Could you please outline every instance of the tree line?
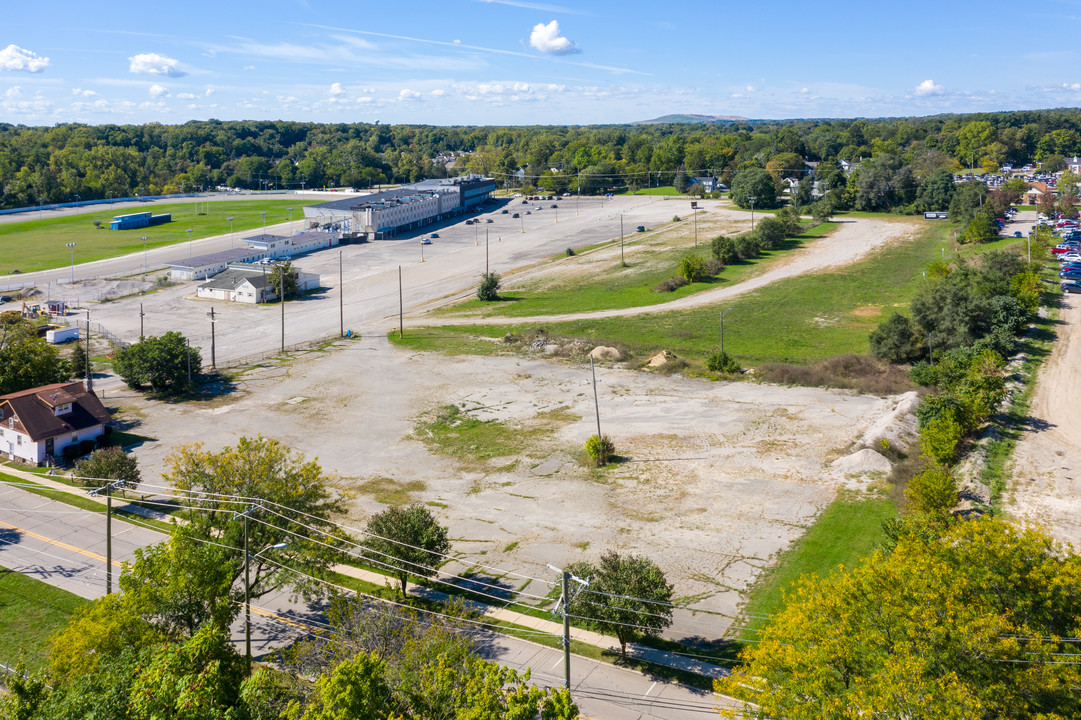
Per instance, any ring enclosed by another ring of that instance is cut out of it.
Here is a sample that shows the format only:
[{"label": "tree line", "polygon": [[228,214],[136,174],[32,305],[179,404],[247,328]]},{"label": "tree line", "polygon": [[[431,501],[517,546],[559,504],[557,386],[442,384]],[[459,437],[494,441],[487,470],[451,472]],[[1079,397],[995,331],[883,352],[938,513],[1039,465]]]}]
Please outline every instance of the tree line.
[{"label": "tree line", "polygon": [[[125,196],[167,194],[225,186],[253,189],[347,186],[369,187],[477,171],[516,186],[533,186],[557,193],[581,187],[583,193],[684,184],[689,176],[711,174],[729,185],[741,168],[758,167],[778,177],[806,177],[806,162],[817,163],[823,180],[863,210],[911,204],[925,189],[935,171],[974,167],[996,170],[1000,164],[1042,162],[1045,169],[1062,169],[1064,157],[1081,153],[1081,110],[1063,109],[890,119],[761,121],[694,125],[444,127],[427,125],[325,124],[284,121],[193,121],[179,125],[103,125],[63,124],[48,128],[0,123],[0,208]],[[874,181],[852,180],[841,171],[840,163],[874,160]],[[438,157],[455,159],[450,167]]]}]

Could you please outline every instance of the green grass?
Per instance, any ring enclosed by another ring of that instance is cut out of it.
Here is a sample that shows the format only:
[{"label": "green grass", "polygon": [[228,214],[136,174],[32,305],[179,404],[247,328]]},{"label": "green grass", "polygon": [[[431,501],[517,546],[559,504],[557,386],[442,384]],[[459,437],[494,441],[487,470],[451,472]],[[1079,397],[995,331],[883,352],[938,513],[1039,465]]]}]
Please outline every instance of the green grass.
[{"label": "green grass", "polygon": [[12,666],[22,661],[30,671],[41,669],[46,663],[47,640],[66,625],[74,613],[89,601],[43,582],[4,568],[0,569],[0,661]]},{"label": "green grass", "polygon": [[[106,514],[106,505],[85,495],[51,488],[32,481],[28,479],[0,473],[0,483],[11,484],[26,492],[60,502],[91,512]],[[144,504],[135,499],[123,499],[114,494],[113,509],[114,517],[120,519],[130,517],[140,525],[147,526],[165,533],[170,533],[172,529],[171,523],[145,518],[125,511],[121,506],[125,503],[140,505],[159,512],[168,512],[170,508],[164,508],[156,504]],[[63,476],[57,476],[50,479],[65,484],[71,484],[70,480]]]},{"label": "green grass", "polygon": [[[15,269],[25,273],[67,266],[72,261],[67,243],[76,242],[75,263],[84,263],[142,251],[144,247],[141,238],[148,237],[147,249],[152,249],[188,241],[187,229],[192,228],[192,239],[229,233],[230,225],[225,218],[232,216],[234,232],[262,227],[263,219],[259,213],[266,212],[267,225],[288,222],[287,207],[293,207],[293,220],[300,226],[303,216],[303,206],[317,203],[317,199],[292,198],[285,200],[232,201],[200,203],[200,207],[209,206],[209,215],[197,215],[195,201],[160,205],[147,205],[145,209],[157,214],[172,213],[173,221],[165,225],[121,231],[109,230],[107,225],[114,215],[141,212],[141,208],[89,208],[76,215],[59,218],[34,219],[0,224],[0,256],[3,260],[0,275],[10,274]],[[95,229],[93,220],[100,220],[104,229]]]},{"label": "green grass", "polygon": [[889,498],[858,497],[846,493],[841,495],[830,504],[802,537],[790,548],[782,553],[772,567],[764,573],[748,592],[746,604],[743,609],[744,626],[750,629],[744,637],[754,639],[754,630],[768,623],[767,618],[783,609],[783,593],[792,588],[801,577],[808,576],[824,577],[841,565],[852,567],[860,558],[870,555],[885,537],[882,528],[883,521],[896,517],[897,512],[894,503]]},{"label": "green grass", "polygon": [[664,196],[681,195],[676,190],[675,186],[659,186],[661,187],[640,188],[634,191],[627,190],[617,191],[612,194],[617,195],[632,195],[655,196]]},{"label": "green grass", "polygon": [[[717,306],[682,311],[645,314],[633,317],[582,320],[543,324],[550,335],[581,338],[593,343],[622,346],[641,360],[664,348],[700,368],[708,351],[719,343],[719,312],[724,306],[733,308],[725,317],[725,349],[746,367],[765,362],[809,362],[844,353],[867,353],[869,333],[894,311],[905,311],[923,280],[922,271],[941,256],[940,247],[951,247],[949,227],[931,225],[915,240],[887,247],[863,261],[837,270],[782,280]],[[493,353],[492,342],[471,339],[476,336],[501,337],[509,332],[524,333],[534,326],[505,324],[464,327],[434,327],[410,330],[402,340],[391,334],[391,341],[418,350],[445,350],[452,353]]]},{"label": "green grass", "polygon": [[569,417],[546,415],[526,424],[506,423],[495,420],[481,420],[463,411],[457,405],[449,405],[440,409],[433,419],[418,422],[413,435],[434,452],[454,458],[463,467],[482,470],[488,467],[488,460],[512,457],[523,453],[561,424],[569,421]]},{"label": "green grass", "polygon": [[[501,293],[501,301],[484,302],[474,298],[448,308],[440,314],[470,313],[485,316],[521,317],[534,315],[568,313],[645,306],[663,303],[718,287],[731,286],[762,272],[777,260],[809,240],[821,238],[838,228],[838,223],[824,223],[808,230],[797,237],[785,240],[778,248],[765,252],[757,258],[727,266],[717,277],[683,286],[672,292],[653,292],[656,285],[676,275],[680,258],[694,252],[705,258],[711,257],[708,241],[700,243],[696,251],[693,246],[671,248],[671,242],[646,241],[645,248],[631,254],[627,267],[622,267],[619,258],[613,258],[607,269],[600,269],[588,279],[578,277],[539,289],[527,289]],[[586,250],[560,262],[574,263]],[[659,244],[667,249],[660,251],[649,250],[650,244]],[[627,245],[638,245],[639,240]]]}]

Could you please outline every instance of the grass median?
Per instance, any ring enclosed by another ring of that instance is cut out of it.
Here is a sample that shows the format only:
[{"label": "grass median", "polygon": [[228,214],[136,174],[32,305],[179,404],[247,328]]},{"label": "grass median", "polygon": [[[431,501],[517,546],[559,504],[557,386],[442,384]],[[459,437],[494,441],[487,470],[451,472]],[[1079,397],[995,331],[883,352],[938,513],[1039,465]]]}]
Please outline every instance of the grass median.
[{"label": "grass median", "polygon": [[89,601],[73,594],[0,566],[0,596],[3,600],[0,604],[0,661],[12,667],[21,662],[31,671],[41,669],[46,661],[48,639],[68,624],[72,615]]}]

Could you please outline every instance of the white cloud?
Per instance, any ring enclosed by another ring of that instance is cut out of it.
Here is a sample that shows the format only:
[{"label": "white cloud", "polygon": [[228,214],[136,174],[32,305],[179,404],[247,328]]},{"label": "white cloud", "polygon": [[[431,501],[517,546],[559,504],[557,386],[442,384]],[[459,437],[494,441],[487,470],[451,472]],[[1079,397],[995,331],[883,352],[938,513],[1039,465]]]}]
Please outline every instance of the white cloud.
[{"label": "white cloud", "polygon": [[422,95],[418,92],[407,88],[401,90],[399,94],[399,101],[407,101],[417,99]]},{"label": "white cloud", "polygon": [[151,98],[156,99],[163,97],[168,97],[169,95],[167,88],[158,84],[154,84],[149,87],[148,91]]},{"label": "white cloud", "polygon": [[558,21],[553,20],[546,25],[541,22],[534,26],[530,38],[530,46],[545,54],[562,55],[576,53],[580,51],[571,40],[561,35]]},{"label": "white cloud", "polygon": [[170,77],[181,77],[188,74],[179,68],[179,61],[156,53],[144,53],[130,57],[130,72],[139,74],[162,75]]},{"label": "white cloud", "polygon": [[86,89],[76,88],[72,88],[72,94],[76,96],[85,97],[92,97],[98,95],[98,93],[92,90]]},{"label": "white cloud", "polygon": [[440,89],[435,89],[430,92],[431,95],[436,97],[440,97],[445,95],[447,91]]},{"label": "white cloud", "polygon": [[937,84],[931,79],[927,79],[916,86],[914,93],[918,96],[933,96],[943,94],[944,90],[943,86]]},{"label": "white cloud", "polygon": [[329,94],[333,97],[341,96],[345,94],[345,92],[340,82],[334,82],[330,87]]},{"label": "white cloud", "polygon": [[1075,83],[1063,83],[1062,86],[1065,89],[1076,91],[1081,91],[1081,83]]},{"label": "white cloud", "polygon": [[757,92],[757,88],[755,86],[749,85],[745,88],[747,93],[753,93]]},{"label": "white cloud", "polygon": [[0,70],[9,71],[22,71],[34,73],[42,72],[50,63],[50,58],[40,56],[29,50],[10,44],[4,49],[0,51]]},{"label": "white cloud", "polygon": [[253,65],[248,65],[243,68],[244,71],[253,71],[257,68]]},{"label": "white cloud", "polygon": [[205,91],[204,94],[205,97],[209,97],[214,94],[215,90],[212,86],[208,86]]},{"label": "white cloud", "polygon": [[183,93],[178,93],[176,97],[180,99],[190,100],[194,99],[198,96],[192,93],[185,92]]},{"label": "white cloud", "polygon": [[5,91],[5,97],[10,98],[17,98],[22,96],[21,86],[14,86]]}]

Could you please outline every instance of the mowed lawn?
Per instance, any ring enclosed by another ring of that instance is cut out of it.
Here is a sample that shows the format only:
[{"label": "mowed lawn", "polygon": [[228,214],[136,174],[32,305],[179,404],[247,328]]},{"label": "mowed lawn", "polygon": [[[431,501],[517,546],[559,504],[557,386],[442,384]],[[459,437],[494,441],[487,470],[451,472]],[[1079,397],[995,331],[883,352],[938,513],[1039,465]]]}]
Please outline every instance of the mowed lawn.
[{"label": "mowed lawn", "polygon": [[[83,208],[78,215],[39,219],[37,213],[29,214],[27,220],[0,224],[0,275],[9,275],[14,270],[25,273],[67,266],[71,263],[71,250],[65,245],[76,242],[74,261],[79,264],[143,251],[142,237],[148,237],[147,248],[151,249],[188,241],[187,229],[192,229],[191,239],[228,234],[231,226],[226,217],[233,217],[233,232],[262,227],[264,219],[259,213],[264,212],[267,226],[290,221],[287,208],[292,207],[293,226],[298,229],[303,225],[303,207],[323,200],[293,198],[286,200],[224,201],[200,202],[197,207],[210,214],[198,215],[195,201],[127,208],[101,207]],[[113,216],[145,211],[161,214],[172,213],[172,222],[158,226],[120,231],[107,229]],[[94,228],[94,220],[100,220],[103,229]]]},{"label": "mowed lawn", "polygon": [[[809,362],[844,353],[867,353],[869,332],[895,311],[908,312],[908,305],[922,282],[925,267],[941,257],[941,247],[952,248],[950,225],[929,225],[918,239],[882,249],[863,261],[840,269],[781,280],[717,306],[674,312],[652,313],[628,317],[544,323],[544,330],[552,335],[581,338],[593,343],[620,345],[642,358],[665,348],[700,368],[707,353],[720,343],[720,311],[731,307],[724,320],[724,349],[745,366],[768,362]],[[491,354],[491,342],[468,342],[470,336],[502,337],[509,332],[521,333],[536,329],[533,325],[504,324],[463,327],[448,326],[411,329],[402,341],[392,332],[392,341],[422,349]]]},{"label": "mowed lawn", "polygon": [[12,666],[23,660],[30,671],[42,667],[46,661],[47,640],[66,625],[73,613],[89,602],[85,599],[8,569],[0,567],[0,661]]},{"label": "mowed lawn", "polygon": [[[577,274],[563,281],[545,284],[543,288],[526,288],[501,292],[499,301],[487,302],[471,299],[447,308],[438,314],[479,314],[483,316],[508,316],[517,317],[635,307],[658,304],[719,287],[731,286],[767,270],[772,263],[806,243],[825,236],[837,229],[838,223],[828,222],[816,226],[755,258],[727,266],[716,277],[683,286],[671,292],[654,292],[654,287],[678,274],[678,265],[681,258],[694,253],[705,259],[711,258],[709,240],[702,237],[696,250],[687,236],[672,242],[667,234],[661,235],[663,241],[651,239],[643,244],[635,233],[627,237],[626,248],[642,244],[641,248],[629,254],[626,267],[615,256],[609,264],[586,277]],[[588,261],[586,255],[580,253],[574,257],[562,258],[554,262],[570,267],[576,262]],[[616,241],[601,244],[590,248],[619,246]],[[652,251],[651,244],[665,249]],[[679,247],[672,247],[674,242],[684,243]]]}]

